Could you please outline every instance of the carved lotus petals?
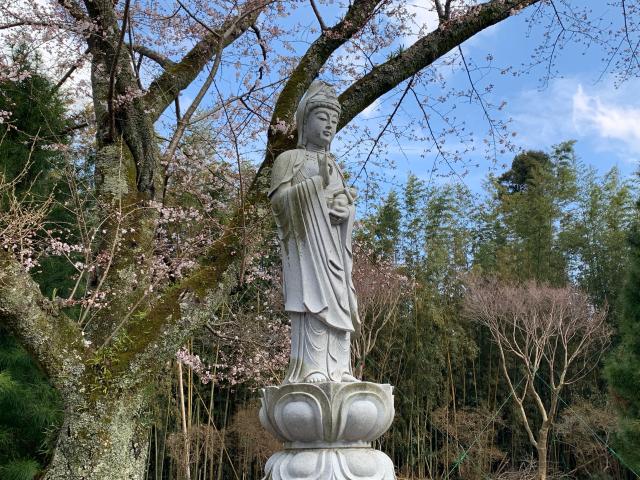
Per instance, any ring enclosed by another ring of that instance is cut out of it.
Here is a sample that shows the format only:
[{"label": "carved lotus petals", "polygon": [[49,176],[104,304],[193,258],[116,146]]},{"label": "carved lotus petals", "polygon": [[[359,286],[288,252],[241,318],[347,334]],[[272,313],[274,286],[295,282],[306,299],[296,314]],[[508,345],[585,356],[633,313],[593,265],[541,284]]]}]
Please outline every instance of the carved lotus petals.
[{"label": "carved lotus petals", "polygon": [[302,448],[304,444],[315,444],[309,447],[350,446],[367,445],[380,436],[389,428],[394,416],[392,386],[363,382],[349,383],[291,384],[279,387],[269,387],[263,390],[260,418],[264,427],[282,441],[296,448]]},{"label": "carved lotus petals", "polygon": [[339,437],[345,441],[360,441],[371,442],[383,434],[390,426],[393,420],[394,414],[393,399],[390,386],[362,382],[350,384],[339,390],[335,399],[335,403],[339,403],[337,432]]},{"label": "carved lotus petals", "polygon": [[267,463],[265,480],[391,480],[396,479],[392,462],[384,453],[368,448],[345,448],[341,449],[288,450],[276,453]]},{"label": "carved lotus petals", "polygon": [[311,395],[304,393],[288,393],[280,398],[277,402],[273,411],[275,420],[283,434],[283,437],[289,441],[296,442],[312,442],[321,437],[323,433],[322,422],[322,411],[319,401]]}]

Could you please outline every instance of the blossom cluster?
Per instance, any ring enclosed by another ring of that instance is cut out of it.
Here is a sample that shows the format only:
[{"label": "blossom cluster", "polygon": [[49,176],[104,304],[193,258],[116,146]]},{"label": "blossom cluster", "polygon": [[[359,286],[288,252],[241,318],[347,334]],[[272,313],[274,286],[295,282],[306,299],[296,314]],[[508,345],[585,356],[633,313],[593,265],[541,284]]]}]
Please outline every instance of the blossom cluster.
[{"label": "blossom cluster", "polygon": [[183,347],[176,352],[176,357],[177,361],[191,369],[200,379],[203,384],[207,384],[212,381],[214,377],[211,372],[211,366],[206,365],[201,359],[199,355],[191,353],[187,348]]}]

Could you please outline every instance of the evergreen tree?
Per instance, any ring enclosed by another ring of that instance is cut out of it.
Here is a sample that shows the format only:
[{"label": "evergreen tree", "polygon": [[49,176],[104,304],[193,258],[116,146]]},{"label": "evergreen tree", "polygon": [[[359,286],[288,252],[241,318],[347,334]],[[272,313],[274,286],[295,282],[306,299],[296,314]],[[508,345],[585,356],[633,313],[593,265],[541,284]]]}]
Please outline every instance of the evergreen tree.
[{"label": "evergreen tree", "polygon": [[611,319],[617,310],[617,295],[621,291],[627,266],[630,246],[627,240],[634,219],[633,184],[621,178],[618,169],[614,167],[601,178],[593,169],[587,170],[581,177],[577,204],[571,216],[564,221],[560,233],[561,248],[569,260],[571,275],[578,285],[586,291],[598,306],[608,305]]},{"label": "evergreen tree", "polygon": [[[21,80],[0,82],[0,109],[11,113],[0,127],[0,178],[15,185],[13,194],[24,203],[40,203],[52,195],[57,201],[47,218],[47,229],[61,224],[67,230],[71,221],[70,213],[61,205],[69,191],[61,180],[62,158],[54,147],[68,141],[64,133],[67,126],[63,100],[55,93],[52,83],[38,71],[38,59],[23,58],[28,50],[25,46],[18,46],[13,52],[15,63],[22,68]],[[4,480],[24,480],[34,478],[45,464],[54,434],[62,419],[61,400],[30,356],[4,328],[0,328],[0,477]],[[72,284],[73,268],[66,259],[51,257],[40,259],[40,268],[32,273],[44,293],[49,297]],[[7,197],[0,197],[0,209],[7,209]]]},{"label": "evergreen tree", "polygon": [[376,254],[395,261],[400,238],[400,230],[401,214],[398,197],[396,192],[392,190],[388,195],[385,200],[378,208],[376,214],[372,219],[374,223],[371,228],[372,240]]},{"label": "evergreen tree", "polygon": [[4,328],[0,328],[0,477],[4,480],[21,480],[34,478],[46,462],[47,452],[51,449],[55,431],[62,419],[61,400],[28,354]]},{"label": "evergreen tree", "polygon": [[0,82],[0,110],[10,112],[10,116],[0,125],[0,173],[8,182],[17,178],[16,192],[18,196],[27,192],[39,199],[51,193],[52,183],[56,183],[54,168],[60,166],[60,155],[50,146],[68,142],[63,133],[67,127],[64,104],[60,96],[55,93],[54,86],[48,79],[38,72],[39,58],[27,58],[28,50],[26,44],[13,48],[14,65],[19,66],[22,80]]},{"label": "evergreen tree", "polygon": [[[25,45],[18,45],[13,50],[14,64],[21,70],[20,80],[0,82],[0,111],[10,112],[8,119],[0,125],[0,176],[6,182],[15,182],[15,196],[25,204],[41,202],[51,196],[55,200],[46,221],[48,230],[64,231],[68,241],[72,243],[75,218],[64,204],[69,197],[69,189],[64,177],[65,161],[59,150],[70,142],[67,133],[68,124],[64,101],[50,80],[39,72],[40,60],[37,55],[30,57],[30,49]],[[66,258],[49,256],[40,258],[40,268],[32,273],[46,297],[51,297],[54,291],[61,295],[68,293],[74,284],[73,277],[75,270]],[[0,208],[7,208],[6,198],[0,198]]]},{"label": "evergreen tree", "polygon": [[410,173],[407,180],[403,194],[403,218],[401,230],[402,234],[401,242],[403,263],[406,265],[408,273],[413,276],[421,264],[424,257],[425,242],[424,233],[424,200],[426,192],[426,187],[423,181],[412,173]]},{"label": "evergreen tree", "polygon": [[551,158],[546,152],[530,150],[519,154],[514,157],[511,168],[498,178],[498,182],[503,186],[511,193],[521,192],[529,187],[536,182],[536,178],[543,172],[548,172],[551,168]]},{"label": "evergreen tree", "polygon": [[621,315],[619,316],[620,344],[608,360],[605,371],[608,380],[610,384],[612,395],[619,412],[619,429],[617,433],[616,450],[628,465],[638,473],[640,469],[640,397],[638,393],[640,389],[640,291],[638,287],[640,283],[640,222],[637,222],[629,238],[631,249],[631,256],[625,284],[621,296]]},{"label": "evergreen tree", "polygon": [[[576,159],[573,147],[575,142],[565,142],[553,147],[551,154],[538,151],[530,151],[517,155],[512,162],[512,168],[496,179],[490,179],[490,192],[494,211],[479,213],[478,218],[483,237],[493,237],[494,245],[481,247],[480,265],[485,264],[484,269],[493,265],[494,272],[505,278],[520,281],[532,279],[557,285],[565,285],[569,275],[567,261],[559,243],[559,231],[565,218],[570,216],[570,206],[577,196],[576,179]],[[490,253],[494,255],[493,260],[486,256]]]}]

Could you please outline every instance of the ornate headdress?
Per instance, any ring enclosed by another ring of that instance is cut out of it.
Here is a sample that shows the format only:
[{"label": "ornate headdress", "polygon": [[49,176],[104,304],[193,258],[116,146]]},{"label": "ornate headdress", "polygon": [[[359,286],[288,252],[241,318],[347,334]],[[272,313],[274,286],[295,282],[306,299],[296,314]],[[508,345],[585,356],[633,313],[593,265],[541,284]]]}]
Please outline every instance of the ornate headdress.
[{"label": "ornate headdress", "polygon": [[314,80],[311,84],[308,90],[301,100],[296,111],[296,123],[298,131],[298,148],[304,148],[306,144],[306,139],[304,134],[306,121],[309,113],[314,109],[320,107],[328,108],[335,111],[340,115],[341,107],[338,98],[333,87],[325,82],[320,80]]}]

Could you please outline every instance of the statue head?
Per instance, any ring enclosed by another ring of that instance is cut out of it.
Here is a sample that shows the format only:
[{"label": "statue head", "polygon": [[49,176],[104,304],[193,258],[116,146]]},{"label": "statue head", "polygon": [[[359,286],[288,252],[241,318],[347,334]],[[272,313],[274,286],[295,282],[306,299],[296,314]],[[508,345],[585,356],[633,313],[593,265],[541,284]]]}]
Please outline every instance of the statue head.
[{"label": "statue head", "polygon": [[306,148],[310,144],[329,150],[331,141],[335,135],[338,120],[341,108],[335,91],[330,85],[320,80],[314,80],[301,100],[296,111],[296,121],[298,132],[298,148]]}]

